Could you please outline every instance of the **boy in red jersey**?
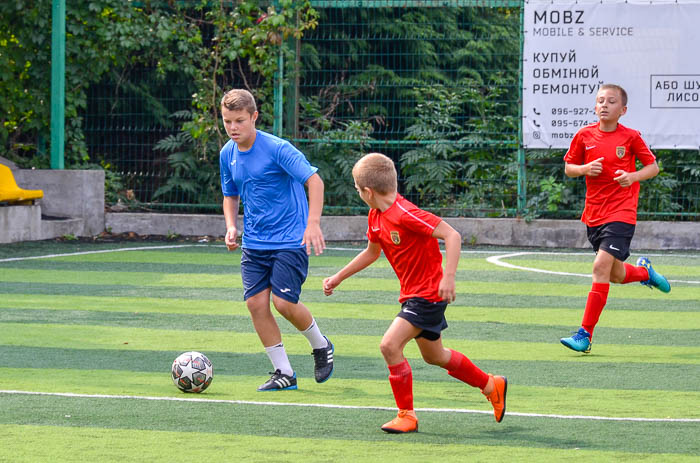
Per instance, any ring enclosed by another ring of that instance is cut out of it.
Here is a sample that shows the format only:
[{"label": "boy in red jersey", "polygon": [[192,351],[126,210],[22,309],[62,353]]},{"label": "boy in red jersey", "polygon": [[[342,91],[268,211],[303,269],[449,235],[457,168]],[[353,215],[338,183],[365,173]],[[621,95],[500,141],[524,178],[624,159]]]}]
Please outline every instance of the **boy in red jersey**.
[{"label": "boy in red jersey", "polygon": [[[648,258],[640,257],[635,266],[623,262],[630,256],[629,247],[636,226],[639,182],[655,177],[660,172],[655,157],[641,137],[640,133],[618,123],[619,118],[626,113],[627,95],[624,89],[617,85],[605,84],[597,92],[595,110],[600,122],[582,128],[574,137],[569,149],[564,158],[566,175],[570,177],[586,176],[586,194],[585,205],[581,220],[587,227],[588,238],[596,253],[592,274],[592,287],[587,299],[581,328],[573,336],[559,340],[567,347],[578,352],[590,353],[593,331],[607,300],[610,282],[623,284],[637,281],[651,288],[655,287],[667,294],[671,288],[665,277],[654,271]],[[640,170],[636,170],[636,159],[644,165]]]},{"label": "boy in red jersey", "polygon": [[[399,300],[403,306],[384,335],[379,347],[389,368],[389,379],[399,412],[396,418],[380,427],[387,433],[416,432],[418,423],[413,404],[412,369],[403,354],[404,347],[411,339],[415,339],[423,358],[428,364],[437,365],[447,370],[448,374],[472,386],[480,388],[492,405],[497,423],[503,419],[506,407],[507,378],[500,376],[487,375],[461,353],[442,346],[441,333],[447,326],[444,314],[448,303],[456,298],[455,278],[461,247],[461,235],[440,218],[413,205],[397,192],[397,174],[393,161],[383,154],[369,153],[356,163],[352,172],[358,194],[371,209],[368,216],[368,246],[340,271],[323,281],[324,292],[328,297],[342,281],[373,263],[383,251],[399,279],[401,288]],[[442,268],[442,258],[437,239],[444,239],[446,254],[445,272]]]}]

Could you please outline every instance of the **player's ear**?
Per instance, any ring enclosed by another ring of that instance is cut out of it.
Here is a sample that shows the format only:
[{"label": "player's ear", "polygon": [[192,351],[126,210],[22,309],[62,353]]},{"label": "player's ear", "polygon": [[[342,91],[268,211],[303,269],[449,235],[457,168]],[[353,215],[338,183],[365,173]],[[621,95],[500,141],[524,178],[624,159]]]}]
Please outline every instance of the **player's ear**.
[{"label": "player's ear", "polygon": [[621,111],[621,115],[625,115],[627,110],[627,106],[623,106],[622,110]]},{"label": "player's ear", "polygon": [[255,123],[257,119],[258,115],[258,111],[255,111],[251,116],[253,124],[254,123]]}]

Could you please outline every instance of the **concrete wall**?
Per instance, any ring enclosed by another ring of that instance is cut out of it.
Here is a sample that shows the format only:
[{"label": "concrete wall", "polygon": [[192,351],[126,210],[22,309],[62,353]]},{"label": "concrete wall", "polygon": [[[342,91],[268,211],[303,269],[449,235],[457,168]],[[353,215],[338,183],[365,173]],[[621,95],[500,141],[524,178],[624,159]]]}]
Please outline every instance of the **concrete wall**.
[{"label": "concrete wall", "polygon": [[[130,213],[104,213],[104,172],[99,170],[22,170],[5,161],[12,167],[18,186],[28,189],[42,189],[45,197],[32,206],[0,206],[0,243],[47,239],[70,234],[78,236],[95,236],[106,229],[116,233],[133,232],[142,235],[224,236],[225,224],[222,214],[209,215]],[[519,219],[448,218],[445,220],[460,232],[465,242],[476,245],[522,246],[562,248],[589,248],[585,233],[585,227],[579,220],[535,220],[529,223]],[[633,249],[700,249],[700,222],[675,222],[646,221],[638,223],[632,245]],[[366,217],[329,217],[322,217],[322,227],[326,241],[365,241]],[[61,220],[42,220],[41,215],[65,218]]]},{"label": "concrete wall", "polygon": [[133,232],[140,235],[166,235],[175,234],[185,236],[224,236],[226,227],[223,215],[183,214],[124,213],[117,213],[107,212],[105,216],[104,229],[114,233],[122,233]]},{"label": "concrete wall", "polygon": [[41,208],[37,205],[29,206],[4,206],[0,207],[0,243],[8,243],[24,241],[32,241],[40,239],[41,231]]},{"label": "concrete wall", "polygon": [[[512,219],[446,218],[447,222],[460,232],[465,242],[476,245],[520,246],[562,248],[591,248],[586,239],[585,225],[577,220],[536,220],[529,223],[523,220]],[[223,236],[225,232],[225,223],[222,215],[146,214],[124,213],[107,213],[105,217],[105,227],[115,233],[134,232],[140,235],[166,235],[170,234],[204,236]],[[700,249],[700,222],[672,222],[646,221],[638,223],[632,245],[633,249],[667,250],[672,249]],[[322,227],[326,241],[361,241],[365,239],[366,217],[329,217],[322,217]]]},{"label": "concrete wall", "polygon": [[[222,214],[205,215],[201,214],[104,213],[104,172],[99,170],[27,170],[17,169],[13,172],[19,186],[28,189],[42,189],[45,196],[34,206],[0,206],[0,243],[47,239],[70,234],[78,236],[95,236],[106,229],[114,233],[134,232],[143,235],[221,236],[225,234],[225,223]],[[449,218],[445,220],[460,232],[465,242],[476,245],[521,246],[563,248],[589,248],[585,233],[585,226],[577,220],[535,220],[529,223],[523,220],[515,219]],[[671,222],[647,221],[638,223],[632,249],[700,249],[700,222]],[[322,227],[326,241],[365,241],[366,217],[329,217],[322,217]],[[65,218],[61,220],[42,220],[41,215]]]},{"label": "concrete wall", "polygon": [[44,191],[44,197],[37,201],[43,215],[76,219],[82,219],[82,227],[74,221],[70,233],[79,236],[92,236],[101,233],[104,229],[104,170],[36,170],[20,169],[13,172],[18,185],[26,189],[39,189]]}]

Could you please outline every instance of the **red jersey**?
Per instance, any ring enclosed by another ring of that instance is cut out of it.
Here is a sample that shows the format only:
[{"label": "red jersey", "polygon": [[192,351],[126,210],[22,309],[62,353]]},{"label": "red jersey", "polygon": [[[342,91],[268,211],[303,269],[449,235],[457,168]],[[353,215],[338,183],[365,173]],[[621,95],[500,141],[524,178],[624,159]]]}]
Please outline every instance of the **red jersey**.
[{"label": "red jersey", "polygon": [[583,165],[602,157],[603,170],[598,177],[585,176],[586,194],[585,205],[581,220],[588,226],[593,227],[616,221],[635,225],[637,218],[637,208],[640,185],[636,182],[626,189],[612,179],[618,176],[615,172],[620,169],[630,173],[636,171],[635,162],[637,158],[644,166],[652,163],[657,159],[642,138],[639,132],[619,124],[614,132],[604,132],[599,129],[599,122],[582,128],[576,133],[564,158],[564,162],[579,165]]},{"label": "red jersey", "polygon": [[432,214],[422,210],[398,194],[395,201],[384,213],[377,209],[371,209],[368,215],[368,223],[367,238],[374,243],[378,243],[399,279],[401,288],[399,299],[401,303],[410,298],[419,297],[432,302],[438,302],[442,300],[438,295],[439,284],[443,275],[441,255],[437,239],[431,235],[442,219]]}]

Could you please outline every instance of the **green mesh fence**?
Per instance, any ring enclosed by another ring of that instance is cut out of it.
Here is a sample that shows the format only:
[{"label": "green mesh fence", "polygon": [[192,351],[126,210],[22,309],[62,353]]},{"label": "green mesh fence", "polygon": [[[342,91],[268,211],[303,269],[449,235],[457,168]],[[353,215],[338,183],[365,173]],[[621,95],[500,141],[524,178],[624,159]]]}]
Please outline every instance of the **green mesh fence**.
[{"label": "green mesh fence", "polygon": [[[191,104],[192,89],[188,88],[187,83],[170,80],[163,82],[153,78],[153,69],[136,68],[127,73],[128,79],[115,82],[112,75],[101,84],[89,88],[87,114],[85,118],[85,131],[91,158],[101,160],[108,173],[115,172],[120,178],[120,185],[115,186],[127,200],[146,208],[194,210],[199,209],[214,209],[213,205],[194,205],[181,193],[155,196],[158,190],[174,172],[162,152],[155,149],[157,142],[178,131],[171,114],[188,109]],[[148,92],[143,91],[148,86]]]},{"label": "green mesh fence", "polygon": [[491,2],[488,8],[484,2],[434,1],[408,2],[376,1],[372,2],[314,1],[321,15],[318,28],[305,35],[301,49],[299,94],[313,102],[302,109],[297,142],[313,161],[325,167],[323,175],[329,185],[326,208],[332,213],[352,213],[364,210],[356,198],[348,168],[362,153],[381,151],[393,159],[399,168],[400,191],[409,199],[444,215],[513,215],[517,204],[518,74],[520,46],[520,10],[508,8],[515,2]]},{"label": "green mesh fence", "polygon": [[[582,179],[567,179],[563,173],[563,152],[522,150],[519,143],[521,35],[521,1],[412,0],[334,1],[315,0],[311,2],[320,15],[317,28],[306,32],[300,42],[288,41],[282,45],[295,52],[285,62],[284,103],[267,106],[284,107],[282,136],[293,141],[319,169],[326,185],[325,214],[364,214],[367,210],[355,193],[350,172],[355,161],[367,152],[379,151],[393,158],[399,171],[401,193],[424,208],[445,216],[578,218],[585,193]],[[169,178],[185,175],[154,147],[159,140],[179,132],[174,112],[190,110],[192,89],[181,76],[170,76],[165,82],[154,78],[155,70],[145,67],[115,73],[91,88],[85,116],[86,137],[91,157],[109,166],[112,189],[126,194],[132,207],[174,212],[217,212],[221,208],[217,171],[184,180],[207,185],[205,195],[164,188]],[[663,174],[642,186],[640,218],[677,219],[700,219],[700,166],[698,152],[658,152]],[[258,127],[271,132],[274,127],[262,125]],[[272,115],[262,115],[261,120],[273,120]]]}]

